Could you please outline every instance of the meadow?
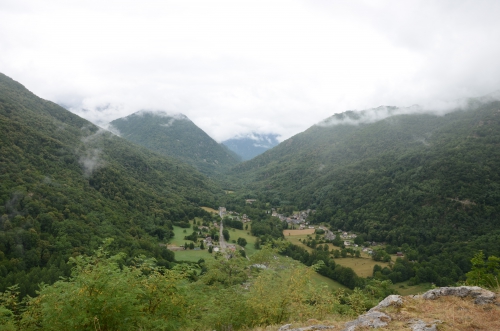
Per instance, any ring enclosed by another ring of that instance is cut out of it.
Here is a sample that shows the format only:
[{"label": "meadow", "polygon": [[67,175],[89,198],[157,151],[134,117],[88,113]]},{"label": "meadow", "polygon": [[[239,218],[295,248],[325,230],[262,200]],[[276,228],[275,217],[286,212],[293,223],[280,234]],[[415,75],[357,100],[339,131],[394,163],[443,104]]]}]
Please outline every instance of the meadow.
[{"label": "meadow", "polygon": [[[244,249],[248,257],[257,251],[254,246],[254,244],[257,238],[250,234],[251,228],[251,222],[244,224],[249,226],[247,230],[242,230],[226,227],[230,234],[229,243],[234,245],[239,237],[243,238],[248,242]],[[207,249],[203,250],[197,250],[175,251],[176,260],[181,261],[188,261],[197,262],[201,258],[205,258],[210,255]],[[190,235],[193,231],[192,227],[185,229],[174,225],[174,237],[170,239],[168,246],[171,248],[176,246],[181,247],[186,243],[190,243],[192,241],[183,239],[186,235]],[[195,246],[199,246],[198,242]]]},{"label": "meadow", "polygon": [[305,229],[301,230],[284,230],[283,232],[284,236],[298,236],[312,234],[315,232],[315,229]]},{"label": "meadow", "polygon": [[218,214],[218,211],[212,208],[208,207],[202,207],[200,208],[210,213],[217,214]]},{"label": "meadow", "polygon": [[[349,267],[353,269],[358,276],[363,277],[371,277],[373,273],[373,268],[375,264],[382,266],[382,268],[389,265],[389,263],[377,262],[371,259],[370,255],[362,252],[360,258],[350,257],[342,258],[338,258],[334,259],[336,263],[345,267]],[[313,252],[313,249],[307,246],[300,241],[307,240],[308,237],[312,237],[311,235],[304,232],[305,231],[312,230],[314,229],[306,229],[304,230],[285,230],[284,233],[285,239],[294,244],[305,249],[309,252]],[[340,249],[340,248],[330,243],[326,245],[328,245],[329,250],[336,249]]]}]

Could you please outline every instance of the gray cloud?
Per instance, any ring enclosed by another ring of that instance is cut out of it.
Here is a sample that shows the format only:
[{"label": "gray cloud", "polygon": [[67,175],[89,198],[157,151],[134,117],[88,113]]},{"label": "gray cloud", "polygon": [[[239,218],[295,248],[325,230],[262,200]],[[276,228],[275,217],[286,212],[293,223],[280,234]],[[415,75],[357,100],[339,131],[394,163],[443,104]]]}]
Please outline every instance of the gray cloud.
[{"label": "gray cloud", "polygon": [[[79,162],[84,172],[85,177],[90,177],[94,171],[100,168],[105,166],[105,161],[101,158],[102,151],[99,147],[99,141],[104,138],[102,137],[109,132],[101,128],[100,127],[97,131],[81,138],[83,145],[81,149],[76,151],[76,152],[79,157]],[[88,132],[90,128],[84,126],[81,131]]]},{"label": "gray cloud", "polygon": [[500,39],[500,2],[493,0],[464,1],[454,0],[362,1],[336,2],[323,0],[305,1],[296,0],[263,2],[253,1],[200,1],[196,3],[146,1],[140,2],[96,1],[74,2],[51,0],[41,3],[34,1],[3,1],[0,5],[0,70],[22,83],[41,97],[66,105],[70,110],[102,127],[117,118],[126,116],[142,109],[161,109],[184,114],[218,141],[249,133],[277,133],[285,139],[334,114],[350,109],[366,109],[381,105],[444,104],[465,97],[476,97],[500,89],[500,45],[495,41]]},{"label": "gray cloud", "polygon": [[79,163],[80,163],[84,171],[85,176],[87,177],[91,176],[94,171],[104,166],[104,161],[100,158],[101,150],[99,149],[88,149],[84,152],[83,152],[79,159]]}]

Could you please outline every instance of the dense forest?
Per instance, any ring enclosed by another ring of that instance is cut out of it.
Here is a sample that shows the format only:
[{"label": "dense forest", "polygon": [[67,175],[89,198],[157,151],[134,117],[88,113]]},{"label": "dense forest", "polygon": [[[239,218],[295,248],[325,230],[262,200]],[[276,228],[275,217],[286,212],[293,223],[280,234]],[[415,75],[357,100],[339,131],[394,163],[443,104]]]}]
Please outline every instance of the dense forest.
[{"label": "dense forest", "polygon": [[[500,247],[500,177],[496,169],[500,169],[500,102],[493,99],[470,99],[467,106],[442,116],[427,114],[396,115],[373,123],[355,123],[363,114],[352,112],[337,115],[293,137],[254,159],[236,166],[229,177],[233,185],[240,185],[275,207],[293,205],[298,209],[312,208],[318,210],[308,221],[315,223],[326,222],[334,229],[350,230],[362,234],[366,242],[384,242],[401,251],[404,244],[405,254],[418,263],[415,267],[419,271],[413,281],[429,281],[444,285],[463,279],[470,268],[469,261],[475,252],[482,250],[488,255],[498,255]],[[401,280],[411,277],[395,277]]]},{"label": "dense forest", "polygon": [[166,156],[174,157],[191,165],[207,176],[213,177],[221,175],[240,162],[240,158],[223,144],[219,144],[184,115],[180,114],[170,115],[164,112],[140,111],[126,117],[117,119],[111,122],[112,128],[116,129],[123,138]]},{"label": "dense forest", "polygon": [[111,250],[125,252],[131,258],[141,254],[156,258],[160,265],[168,266],[174,259],[173,253],[157,245],[171,237],[172,221],[182,221],[207,214],[197,206],[216,206],[217,197],[222,191],[212,182],[193,168],[177,160],[166,158],[134,145],[101,129],[51,102],[40,99],[6,76],[0,74],[0,200],[0,292],[17,283],[22,296],[29,294],[33,296],[40,282],[53,283],[61,276],[69,276],[70,268],[66,263],[69,257],[91,253],[107,236],[115,239]]}]

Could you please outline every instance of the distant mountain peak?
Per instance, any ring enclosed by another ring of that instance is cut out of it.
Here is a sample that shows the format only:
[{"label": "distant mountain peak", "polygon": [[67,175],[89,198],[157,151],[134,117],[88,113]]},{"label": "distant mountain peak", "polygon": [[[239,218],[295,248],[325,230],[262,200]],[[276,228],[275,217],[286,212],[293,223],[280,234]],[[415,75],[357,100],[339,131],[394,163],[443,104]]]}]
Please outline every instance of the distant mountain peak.
[{"label": "distant mountain peak", "polygon": [[110,124],[115,131],[119,131],[122,137],[152,150],[161,154],[177,158],[195,167],[204,174],[211,176],[219,174],[240,162],[238,157],[231,152],[224,146],[220,145],[207,134],[193,123],[186,115],[180,113],[176,113],[159,110],[141,110],[126,117],[114,120]]},{"label": "distant mountain peak", "polygon": [[274,133],[265,134],[252,132],[246,134],[237,136],[222,142],[225,146],[238,155],[244,160],[249,160],[256,156],[261,154],[270,149],[278,145],[279,143],[278,139],[279,135]]},{"label": "distant mountain peak", "polygon": [[124,119],[128,119],[134,117],[146,116],[150,116],[169,119],[180,120],[185,120],[190,121],[190,119],[185,115],[181,113],[169,112],[168,112],[164,110],[141,110],[123,118]]}]

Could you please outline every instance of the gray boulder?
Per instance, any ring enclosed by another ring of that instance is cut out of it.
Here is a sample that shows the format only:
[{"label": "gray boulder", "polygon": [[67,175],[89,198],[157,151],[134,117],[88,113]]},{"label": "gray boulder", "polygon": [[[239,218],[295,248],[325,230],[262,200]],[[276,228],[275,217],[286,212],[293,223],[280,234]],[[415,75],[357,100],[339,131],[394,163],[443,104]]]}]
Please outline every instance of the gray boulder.
[{"label": "gray boulder", "polygon": [[291,329],[291,324],[287,324],[282,326],[277,330],[280,331],[306,331],[325,330],[329,330],[334,328],[333,326],[317,325],[310,326],[298,328],[295,328]]},{"label": "gray boulder", "polygon": [[441,321],[437,320],[435,321],[431,324],[429,324],[421,320],[412,320],[410,323],[410,327],[412,330],[413,331],[437,331],[437,328],[436,323],[441,323]]},{"label": "gray boulder", "polygon": [[380,310],[381,308],[385,308],[390,306],[394,306],[399,307],[403,305],[403,300],[401,296],[399,295],[389,295],[376,306],[370,309],[370,311]]},{"label": "gray boulder", "polygon": [[493,303],[496,297],[495,293],[476,286],[461,286],[459,287],[443,287],[435,289],[430,290],[425,293],[421,296],[424,299],[429,300],[433,300],[438,298],[442,296],[455,296],[463,298],[466,297],[470,297],[475,298],[475,303],[480,305],[489,303]]},{"label": "gray boulder", "polygon": [[359,316],[356,320],[346,323],[343,331],[354,331],[358,326],[375,328],[387,326],[391,319],[388,315],[379,311],[375,310],[371,310],[364,314]]}]

